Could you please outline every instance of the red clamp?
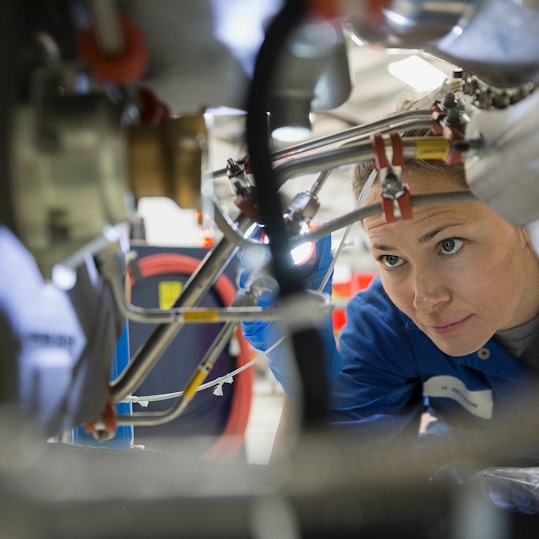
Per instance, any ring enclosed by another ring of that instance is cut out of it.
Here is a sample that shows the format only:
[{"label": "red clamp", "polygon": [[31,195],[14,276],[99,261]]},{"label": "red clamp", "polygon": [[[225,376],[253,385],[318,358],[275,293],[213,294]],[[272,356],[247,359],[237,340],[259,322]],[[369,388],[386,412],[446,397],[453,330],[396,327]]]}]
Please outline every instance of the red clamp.
[{"label": "red clamp", "polygon": [[[256,203],[256,190],[247,179],[248,175],[252,174],[252,171],[248,155],[235,161],[229,159],[227,167],[227,176],[230,178],[240,177],[240,182],[235,182],[236,192],[236,196],[233,203],[248,217],[254,222],[261,223],[261,218]],[[242,184],[241,177],[246,181]]]},{"label": "red clamp", "polygon": [[408,186],[402,182],[402,167],[404,163],[404,156],[402,140],[398,132],[391,132],[390,137],[393,153],[391,166],[386,155],[386,150],[384,141],[381,134],[372,135],[371,140],[373,146],[375,166],[382,186],[382,196],[381,200],[382,210],[386,223],[396,222],[394,207],[396,201],[398,205],[402,219],[412,219],[412,210],[411,197]]},{"label": "red clamp", "polygon": [[108,439],[112,437],[116,431],[117,425],[116,412],[109,392],[107,396],[105,407],[102,414],[101,422],[89,422],[84,425],[84,431],[88,434],[92,433],[99,439]]}]

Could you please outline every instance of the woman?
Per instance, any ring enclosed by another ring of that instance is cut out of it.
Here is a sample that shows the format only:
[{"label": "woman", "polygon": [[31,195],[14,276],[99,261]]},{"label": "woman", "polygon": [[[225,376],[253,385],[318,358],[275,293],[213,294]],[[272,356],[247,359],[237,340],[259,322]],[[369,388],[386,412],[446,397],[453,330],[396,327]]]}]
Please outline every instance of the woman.
[{"label": "woman", "polygon": [[[533,386],[539,366],[536,350],[539,343],[539,262],[526,231],[507,222],[480,201],[413,208],[413,219],[386,223],[382,214],[365,219],[364,226],[370,240],[371,252],[378,264],[380,276],[366,292],[353,298],[348,306],[347,321],[339,345],[343,366],[332,392],[332,422],[375,425],[393,436],[410,428],[417,428],[419,419],[426,409],[436,421],[428,425],[431,433],[447,432],[450,426],[485,427],[506,420],[514,401],[509,394],[521,395]],[[467,189],[462,166],[450,166],[438,161],[410,161],[405,164],[402,177],[413,195]],[[358,167],[354,180],[356,194],[361,189],[367,174],[365,167]],[[367,197],[367,203],[374,203],[381,196],[380,185],[374,185]]]},{"label": "woman", "polygon": [[[515,399],[534,389],[539,363],[539,282],[539,262],[526,231],[509,223],[478,201],[413,208],[413,219],[387,223],[381,214],[366,218],[364,224],[380,274],[366,291],[361,292],[350,301],[347,310],[347,323],[342,332],[337,352],[327,329],[324,340],[333,350],[330,369],[335,377],[330,398],[330,419],[332,423],[389,438],[411,431],[448,436],[454,428],[489,428],[511,419]],[[402,176],[412,195],[467,190],[463,167],[436,161],[413,161],[405,162]],[[244,333],[255,347],[264,350],[275,341],[275,332],[269,324],[243,323]],[[269,366],[288,392],[290,387],[286,369],[287,355],[274,350],[269,357]],[[354,179],[355,195],[359,194],[370,172],[369,166],[357,167]],[[367,195],[366,204],[378,202],[382,189],[376,182]],[[426,412],[431,420],[426,427],[420,423]]]}]

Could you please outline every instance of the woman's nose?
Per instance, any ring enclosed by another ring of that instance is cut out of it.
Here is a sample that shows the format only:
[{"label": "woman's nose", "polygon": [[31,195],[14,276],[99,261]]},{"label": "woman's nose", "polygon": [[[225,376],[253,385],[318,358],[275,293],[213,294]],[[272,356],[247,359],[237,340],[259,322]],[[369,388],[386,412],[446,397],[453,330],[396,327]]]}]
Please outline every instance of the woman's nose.
[{"label": "woman's nose", "polygon": [[442,277],[435,272],[420,271],[416,275],[414,281],[414,297],[413,304],[415,309],[422,312],[428,313],[432,311],[437,307],[450,300],[450,292]]}]

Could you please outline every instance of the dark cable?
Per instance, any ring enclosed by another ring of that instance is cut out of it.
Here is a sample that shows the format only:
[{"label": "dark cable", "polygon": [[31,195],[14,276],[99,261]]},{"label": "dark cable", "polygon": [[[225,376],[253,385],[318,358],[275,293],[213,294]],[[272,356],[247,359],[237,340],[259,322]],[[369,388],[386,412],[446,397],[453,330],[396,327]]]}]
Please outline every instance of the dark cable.
[{"label": "dark cable", "polygon": [[281,216],[281,203],[276,183],[273,176],[272,161],[269,146],[269,130],[267,112],[268,94],[279,59],[280,53],[292,31],[302,19],[303,11],[301,0],[287,0],[280,12],[273,19],[267,29],[267,33],[258,53],[248,96],[246,127],[247,142],[250,162],[256,185],[259,210],[268,237],[273,258],[272,265],[283,297],[301,290],[302,284],[293,264],[290,252],[287,232]]},{"label": "dark cable", "polygon": [[[248,95],[246,132],[250,163],[255,180],[259,210],[269,241],[274,273],[283,299],[303,290],[302,278],[293,263],[290,252],[290,244],[285,226],[282,219],[281,206],[277,185],[274,178],[269,142],[269,129],[267,115],[268,92],[274,78],[280,55],[290,35],[303,18],[306,10],[301,0],[288,0],[268,26],[264,41],[258,51],[253,76]],[[306,328],[292,333],[292,343],[301,382],[302,399],[301,420],[303,427],[308,428],[320,427],[326,423],[327,407],[327,387],[325,363],[322,353],[321,337],[315,328]]]}]

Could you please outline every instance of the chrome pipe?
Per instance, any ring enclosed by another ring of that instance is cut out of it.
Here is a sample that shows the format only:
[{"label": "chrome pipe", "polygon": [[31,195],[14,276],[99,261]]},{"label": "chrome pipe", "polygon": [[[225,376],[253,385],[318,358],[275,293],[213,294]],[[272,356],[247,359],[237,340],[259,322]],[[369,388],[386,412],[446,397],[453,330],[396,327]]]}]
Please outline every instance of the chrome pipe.
[{"label": "chrome pipe", "polygon": [[[132,391],[137,388],[185,324],[185,320],[181,319],[170,323],[158,325],[134,354],[129,364],[124,370],[111,384],[111,398],[114,403],[121,401]],[[217,277],[227,265],[236,250],[236,246],[223,237],[210,251],[198,267],[195,273],[191,275],[175,303],[174,308],[195,306]],[[251,225],[250,219],[242,214],[238,219],[238,229],[245,230]]]},{"label": "chrome pipe", "polygon": [[108,57],[116,57],[122,55],[125,51],[125,41],[119,21],[118,12],[114,0],[89,0],[93,22],[93,26],[96,42],[101,52]]}]

